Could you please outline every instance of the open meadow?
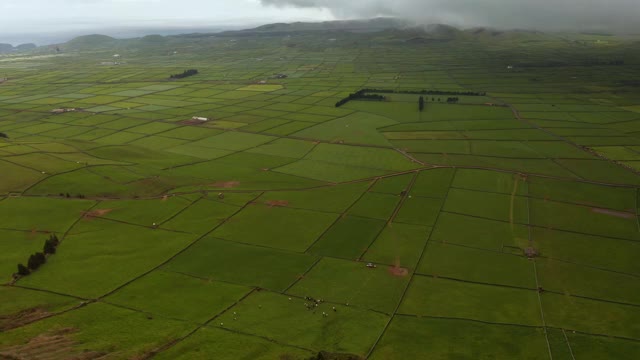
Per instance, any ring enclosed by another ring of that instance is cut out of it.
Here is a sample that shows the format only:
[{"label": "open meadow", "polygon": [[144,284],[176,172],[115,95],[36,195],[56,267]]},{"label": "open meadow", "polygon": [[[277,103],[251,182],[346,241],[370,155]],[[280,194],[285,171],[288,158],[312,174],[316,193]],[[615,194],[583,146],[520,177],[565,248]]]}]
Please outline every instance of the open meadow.
[{"label": "open meadow", "polygon": [[[497,34],[460,32],[448,39],[393,30],[377,32],[236,33],[116,40],[95,35],[25,54],[0,57],[0,126],[0,359],[312,359],[323,350],[330,359],[547,359],[556,360],[637,359],[640,352],[640,82],[640,43],[634,38],[516,32]],[[169,79],[187,69],[198,69],[196,75]],[[364,96],[335,104],[364,88]]]}]

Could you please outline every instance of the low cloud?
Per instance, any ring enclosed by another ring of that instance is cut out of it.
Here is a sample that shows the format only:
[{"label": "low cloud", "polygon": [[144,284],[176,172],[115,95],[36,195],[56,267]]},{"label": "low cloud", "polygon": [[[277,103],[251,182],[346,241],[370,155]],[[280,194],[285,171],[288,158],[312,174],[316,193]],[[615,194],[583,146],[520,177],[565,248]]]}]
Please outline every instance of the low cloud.
[{"label": "low cloud", "polygon": [[503,28],[550,30],[601,30],[623,32],[640,32],[640,0],[607,0],[603,1],[587,0],[260,0],[263,5],[281,7],[315,8],[328,9],[338,18],[367,18],[379,16],[392,16],[404,18],[423,24],[444,23],[463,27],[484,26]]}]

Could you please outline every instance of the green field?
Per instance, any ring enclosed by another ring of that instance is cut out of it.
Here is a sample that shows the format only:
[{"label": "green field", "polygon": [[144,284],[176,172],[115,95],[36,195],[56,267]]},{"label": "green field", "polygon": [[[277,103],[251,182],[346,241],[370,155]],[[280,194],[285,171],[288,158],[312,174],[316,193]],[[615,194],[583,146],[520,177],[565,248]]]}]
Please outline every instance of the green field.
[{"label": "green field", "polygon": [[[596,45],[597,35],[516,31],[497,34],[455,30],[451,38],[410,29],[373,32],[321,31],[198,34],[164,37],[158,44],[141,39],[99,41],[95,36],[60,45],[60,54],[45,46],[28,53],[0,55],[0,74],[7,74],[0,90],[0,359],[308,359],[323,351],[341,360],[472,359],[636,359],[640,353],[640,96],[637,80],[640,75],[640,37],[610,36],[606,46]],[[336,108],[336,102],[363,88],[385,96],[384,101],[352,100]],[[54,237],[60,240],[38,266],[36,257]],[[168,79],[184,69],[197,69],[199,74],[181,79]],[[116,52],[127,62],[108,65]],[[419,95],[427,100],[423,111],[418,110]],[[18,274],[19,263],[31,273]]]}]

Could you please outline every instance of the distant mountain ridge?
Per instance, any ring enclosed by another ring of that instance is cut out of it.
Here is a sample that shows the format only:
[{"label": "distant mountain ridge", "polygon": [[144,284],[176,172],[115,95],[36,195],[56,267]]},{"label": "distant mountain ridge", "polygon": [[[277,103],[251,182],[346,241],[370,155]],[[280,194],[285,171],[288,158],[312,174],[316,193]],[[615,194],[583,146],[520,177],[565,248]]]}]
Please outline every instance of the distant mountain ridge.
[{"label": "distant mountain ridge", "polygon": [[283,23],[276,23],[263,25],[255,28],[237,31],[238,32],[261,32],[306,31],[329,31],[333,30],[350,31],[379,31],[387,29],[402,28],[409,26],[409,22],[396,18],[376,18],[364,20],[342,20],[318,22],[305,22]]},{"label": "distant mountain ridge", "polygon": [[28,51],[36,48],[37,47],[35,44],[31,43],[20,44],[20,45],[14,47],[13,45],[9,44],[0,43],[0,53],[6,53],[17,52]]},{"label": "distant mountain ridge", "polygon": [[289,37],[312,35],[326,33],[333,41],[342,37],[337,34],[360,34],[372,41],[387,41],[404,42],[415,46],[426,45],[433,43],[453,41],[473,41],[482,42],[505,41],[519,41],[523,42],[538,41],[549,38],[555,35],[531,30],[508,30],[479,27],[467,29],[462,29],[444,24],[419,25],[402,19],[381,17],[363,20],[346,20],[315,22],[274,23],[247,29],[218,32],[188,33],[176,35],[147,35],[139,37],[122,39],[98,34],[79,36],[63,44],[58,45],[61,50],[85,50],[110,49],[115,51],[127,49],[142,48],[154,48],[160,50],[169,47],[174,47],[192,43],[206,41],[210,38],[225,38],[232,39],[257,36],[275,38],[280,36]]}]

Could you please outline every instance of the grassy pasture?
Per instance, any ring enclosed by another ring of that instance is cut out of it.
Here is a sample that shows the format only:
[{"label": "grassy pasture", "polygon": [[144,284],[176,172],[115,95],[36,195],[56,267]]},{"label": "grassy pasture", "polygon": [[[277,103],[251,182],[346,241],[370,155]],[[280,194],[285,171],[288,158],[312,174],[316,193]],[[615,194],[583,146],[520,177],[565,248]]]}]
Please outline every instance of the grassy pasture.
[{"label": "grassy pasture", "polygon": [[310,247],[308,251],[315,254],[342,258],[351,259],[356,259],[367,250],[367,247],[373,242],[385,225],[385,221],[381,220],[351,216],[346,216],[339,219]]},{"label": "grassy pasture", "polygon": [[365,254],[364,259],[373,262],[393,265],[415,269],[428,237],[431,228],[419,225],[415,225],[398,223],[388,223]]},{"label": "grassy pasture", "polygon": [[234,332],[216,327],[204,327],[186,340],[167,350],[157,355],[157,359],[200,359],[204,360],[213,357],[220,359],[240,359],[248,355],[253,359],[267,360],[276,358],[299,359],[307,358],[312,355],[312,351],[304,350],[299,348],[278,343],[258,337]]},{"label": "grassy pasture", "polygon": [[[471,321],[403,316],[395,316],[389,328],[372,354],[372,359],[391,359],[422,358],[429,357],[437,359],[444,359],[452,357],[467,358],[502,358],[539,359],[548,356],[548,352],[543,329],[537,328],[489,324]],[[505,338],[514,339],[519,345],[515,347],[512,341],[505,341]],[[420,343],[410,340],[416,338],[421,339]]]},{"label": "grassy pasture", "polygon": [[[637,281],[640,272],[638,164],[640,160],[640,98],[631,79],[638,78],[636,37],[447,29],[432,39],[407,29],[364,33],[303,31],[286,38],[281,32],[151,37],[82,46],[82,38],[61,47],[60,55],[45,55],[49,48],[0,56],[0,70],[9,78],[0,87],[0,221],[0,358],[50,358],[307,359],[323,350],[373,359],[615,359],[635,359],[640,339]],[[427,95],[425,111],[418,111],[418,94],[387,94],[386,101],[351,101],[337,108],[335,103],[364,87],[406,91],[428,90],[486,92],[486,96]],[[12,276],[53,232],[63,240],[44,265],[23,278]],[[197,67],[197,76],[168,80],[168,75]],[[115,51],[127,61],[111,66]],[[446,104],[449,96],[460,97],[458,104]],[[324,300],[316,307],[305,295]],[[53,108],[77,108],[59,115]],[[205,122],[189,121],[195,116],[210,118]]]},{"label": "grassy pasture", "polygon": [[229,282],[250,286],[255,286],[280,291],[284,290],[290,285],[314,263],[316,257],[272,249],[241,244],[208,237],[201,240],[171,261],[164,267],[167,270],[216,281]]},{"label": "grassy pasture", "polygon": [[[186,335],[190,327],[187,323],[160,317],[150,320],[143,314],[118,307],[97,303],[64,314],[58,317],[46,319],[24,327],[18,328],[4,334],[0,340],[0,344],[5,348],[21,344],[38,336],[54,336],[58,334],[68,334],[62,338],[70,339],[72,345],[64,348],[67,352],[64,356],[82,356],[83,352],[88,353],[103,354],[115,358],[123,358],[139,356],[159,346],[166,340],[180,336]],[[44,347],[44,349],[32,351],[36,354],[41,351],[44,355],[56,349],[54,345],[53,349]]]},{"label": "grassy pasture", "polygon": [[96,203],[86,200],[75,200],[62,202],[56,199],[33,197],[17,197],[15,198],[10,198],[0,201],[0,227],[6,229],[14,229],[22,231],[40,231],[56,233],[60,234],[66,232],[77,220],[83,216],[83,212],[92,207]]},{"label": "grassy pasture", "polygon": [[[341,305],[336,306],[336,312],[332,311],[332,304],[325,303],[314,310],[307,310],[304,305],[305,299],[293,298],[289,301],[287,296],[266,292],[256,292],[215,320],[227,328],[261,336],[265,336],[280,342],[290,343],[304,348],[325,349],[329,351],[357,354],[361,356],[365,354],[373,344],[388,320],[387,316],[379,313],[358,309],[354,307]],[[328,317],[321,316],[322,311],[330,313]],[[233,320],[234,315],[238,320]]]},{"label": "grassy pasture", "polygon": [[369,269],[362,263],[335,259],[325,258],[315,265],[311,271],[287,292],[301,297],[308,296],[330,302],[343,303],[359,308],[370,309],[383,312],[388,314],[392,313],[399,301],[408,283],[409,277],[395,276],[389,272],[387,268],[383,266],[375,269]]},{"label": "grassy pasture", "polygon": [[[251,290],[246,287],[209,281],[171,272],[155,271],[126,286],[112,295],[105,298],[106,302],[130,307],[154,314],[201,323],[203,323],[213,316],[221,312]],[[177,298],[170,292],[165,291],[168,287],[180,292],[181,296]],[[155,294],[153,299],[149,299],[147,294]]]},{"label": "grassy pasture", "polygon": [[538,294],[533,290],[524,290],[498,286],[469,283],[422,276],[416,276],[413,281],[398,311],[403,314],[422,316],[429,316],[445,318],[469,319],[496,323],[541,326],[540,307],[538,300]]},{"label": "grassy pasture", "polygon": [[[105,220],[93,219],[80,221],[59,246],[59,252],[54,256],[40,269],[21,281],[23,285],[32,286],[79,296],[94,297],[103,295],[164,261],[177,251],[187,246],[194,236],[118,223]],[[102,276],[108,272],[108,277]],[[102,279],[97,283],[96,278]]]},{"label": "grassy pasture", "polygon": [[303,251],[319,237],[338,217],[334,214],[282,207],[263,205],[250,205],[234,217],[231,221],[226,223],[214,231],[212,235],[223,239],[285,250]]},{"label": "grassy pasture", "polygon": [[532,289],[536,288],[536,282],[533,264],[524,257],[505,254],[436,242],[429,242],[417,271],[422,274],[490,284],[513,286]]}]

